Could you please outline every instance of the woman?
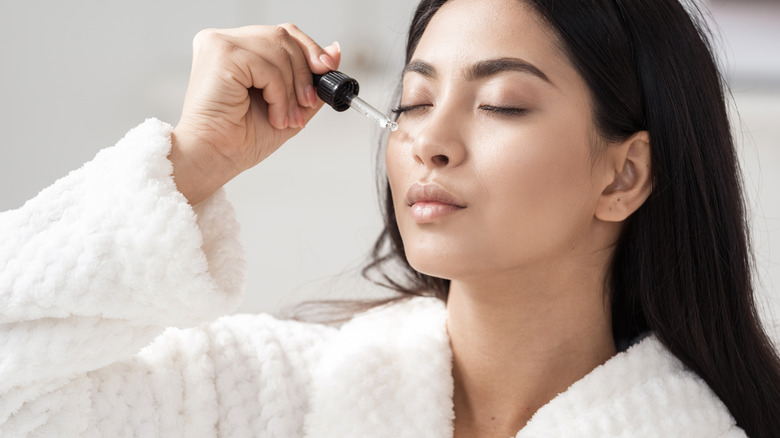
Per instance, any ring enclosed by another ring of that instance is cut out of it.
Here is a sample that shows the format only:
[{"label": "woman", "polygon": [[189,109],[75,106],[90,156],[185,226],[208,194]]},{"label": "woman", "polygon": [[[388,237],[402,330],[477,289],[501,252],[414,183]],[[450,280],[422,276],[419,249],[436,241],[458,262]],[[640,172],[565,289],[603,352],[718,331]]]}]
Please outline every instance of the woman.
[{"label": "woman", "polygon": [[[368,271],[377,268],[390,287],[417,297],[382,306],[354,317],[340,328],[255,316],[231,316],[188,330],[162,328],[200,324],[230,311],[239,299],[244,269],[231,210],[219,188],[232,177],[260,162],[301,129],[322,105],[314,96],[310,75],[338,68],[339,46],[321,47],[291,25],[202,32],[196,39],[193,69],[182,117],[176,128],[148,120],[121,141],[17,210],[0,216],[6,240],[0,249],[3,321],[0,427],[4,435],[277,436],[519,436],[772,436],[780,427],[780,364],[754,310],[741,194],[718,73],[696,26],[676,0],[567,2],[503,0],[422,1],[411,24],[396,131],[387,140],[386,226]],[[384,266],[401,264],[400,279]]]}]

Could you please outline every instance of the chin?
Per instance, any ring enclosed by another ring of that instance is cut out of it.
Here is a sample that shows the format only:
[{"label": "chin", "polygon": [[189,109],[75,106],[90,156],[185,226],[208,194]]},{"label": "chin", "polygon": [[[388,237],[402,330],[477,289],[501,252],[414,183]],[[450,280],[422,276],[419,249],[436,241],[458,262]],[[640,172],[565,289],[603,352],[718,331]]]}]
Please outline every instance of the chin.
[{"label": "chin", "polygon": [[[411,267],[417,271],[428,276],[450,280],[459,276],[458,274],[462,275],[465,269],[469,268],[473,269],[473,258],[466,256],[442,253],[442,251],[430,252],[415,250],[411,251],[407,250],[406,255],[407,260]],[[468,266],[468,259],[471,259],[471,266]]]}]

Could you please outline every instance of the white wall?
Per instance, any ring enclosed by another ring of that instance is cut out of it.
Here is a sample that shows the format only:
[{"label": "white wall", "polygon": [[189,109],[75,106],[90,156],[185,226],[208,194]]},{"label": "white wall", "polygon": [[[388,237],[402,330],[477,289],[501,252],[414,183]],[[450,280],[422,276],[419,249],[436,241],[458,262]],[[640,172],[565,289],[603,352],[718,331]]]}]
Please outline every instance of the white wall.
[{"label": "white wall", "polygon": [[[189,73],[192,37],[202,28],[294,22],[323,45],[338,39],[344,48],[343,70],[361,81],[361,96],[378,107],[389,106],[390,84],[401,66],[404,34],[415,1],[369,2],[362,0],[335,0],[328,3],[308,0],[267,1],[233,0],[216,2],[183,0],[116,2],[88,0],[61,2],[33,0],[0,2],[0,134],[3,138],[0,165],[0,211],[17,207],[59,177],[90,159],[99,149],[113,144],[129,129],[151,116],[175,124],[178,119]],[[251,269],[245,311],[271,310],[318,289],[335,290],[352,284],[354,275],[343,275],[336,285],[334,275],[359,265],[380,227],[373,179],[375,142],[370,122],[355,113],[336,113],[326,107],[306,131],[257,168],[232,181],[228,188],[240,216]]]},{"label": "white wall", "polygon": [[[734,134],[742,164],[753,237],[760,304],[765,318],[780,323],[780,44],[780,3],[773,1],[740,1],[712,0],[710,8],[719,33],[715,36],[724,72],[730,83],[734,97]],[[776,332],[780,340],[780,324]]]},{"label": "white wall", "polygon": [[[220,1],[188,0],[113,2],[93,0],[73,0],[66,2],[9,0],[0,4],[0,134],[3,138],[0,165],[0,210],[17,207],[51,182],[90,159],[99,149],[112,144],[133,126],[152,116],[176,124],[189,72],[191,39],[200,28],[229,27],[255,23],[272,24],[289,21],[297,24],[324,45],[339,39],[344,49],[344,70],[361,81],[361,97],[385,109],[400,61],[405,31],[415,0],[376,2],[357,0]],[[332,296],[364,287],[355,274],[378,231],[380,222],[374,191],[375,131],[369,122],[350,112],[338,114],[326,108],[303,133],[264,163],[230,183],[228,189],[241,219],[250,265],[249,292],[242,312],[271,310],[313,294]],[[769,3],[766,10],[751,13],[762,19],[745,22],[745,8],[715,7],[715,19],[723,25],[729,62],[728,72],[736,87],[736,101],[743,118],[740,139],[755,227],[757,258],[765,297],[778,297],[780,286],[780,178],[780,73],[778,49],[762,38],[780,27],[780,12]],[[764,23],[765,32],[757,31],[757,23]]]}]

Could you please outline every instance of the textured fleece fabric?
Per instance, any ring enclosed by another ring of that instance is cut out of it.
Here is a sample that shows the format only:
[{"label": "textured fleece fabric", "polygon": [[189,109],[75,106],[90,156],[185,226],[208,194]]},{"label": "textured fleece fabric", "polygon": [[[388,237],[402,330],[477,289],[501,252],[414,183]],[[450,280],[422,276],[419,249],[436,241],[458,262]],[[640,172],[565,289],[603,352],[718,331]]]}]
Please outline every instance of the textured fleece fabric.
[{"label": "textured fleece fabric", "polygon": [[[47,188],[21,208],[0,215],[0,437],[48,436],[125,437],[451,437],[453,420],[451,358],[444,305],[431,298],[415,298],[360,314],[340,328],[275,319],[266,315],[220,316],[231,312],[240,302],[246,269],[234,214],[221,191],[193,209],[175,188],[168,157],[171,126],[149,119],[86,165]],[[725,407],[701,379],[688,370],[653,337],[649,337],[600,366],[539,410],[517,437],[744,437]]]}]

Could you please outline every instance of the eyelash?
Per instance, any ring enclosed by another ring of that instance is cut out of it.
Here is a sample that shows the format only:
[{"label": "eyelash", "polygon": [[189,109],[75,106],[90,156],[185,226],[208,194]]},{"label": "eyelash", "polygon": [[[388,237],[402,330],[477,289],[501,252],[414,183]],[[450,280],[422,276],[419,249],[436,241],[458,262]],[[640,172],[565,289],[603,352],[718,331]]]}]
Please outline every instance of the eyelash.
[{"label": "eyelash", "polygon": [[507,107],[499,107],[488,105],[483,105],[478,108],[485,110],[498,114],[502,115],[513,116],[519,116],[524,115],[529,111],[525,108]]},{"label": "eyelash", "polygon": [[[497,114],[511,116],[518,116],[526,114],[528,110],[524,108],[504,107],[498,107],[490,105],[483,105],[478,108],[484,110]],[[394,114],[399,115],[413,110],[432,105],[424,104],[420,104],[416,105],[400,105],[396,108],[391,110]]]},{"label": "eyelash", "polygon": [[420,105],[400,105],[396,108],[391,110],[393,113],[400,116],[401,114],[429,105],[418,104]]}]

